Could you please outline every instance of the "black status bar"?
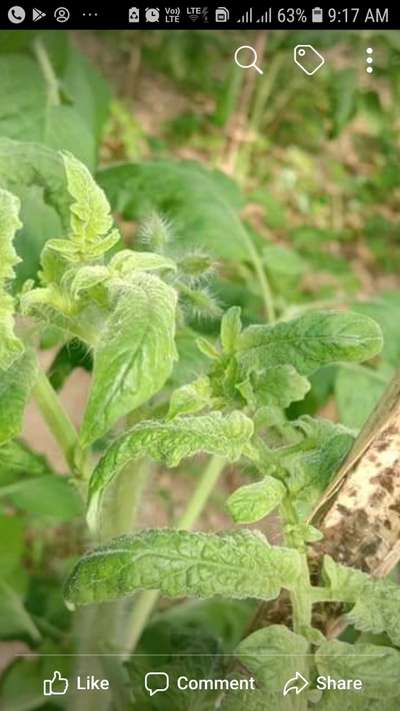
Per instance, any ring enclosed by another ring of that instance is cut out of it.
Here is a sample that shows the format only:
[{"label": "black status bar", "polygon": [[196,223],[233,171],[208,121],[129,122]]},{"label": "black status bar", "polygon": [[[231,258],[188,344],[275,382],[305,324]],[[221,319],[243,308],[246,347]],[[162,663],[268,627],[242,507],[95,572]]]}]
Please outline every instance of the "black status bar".
[{"label": "black status bar", "polygon": [[102,5],[91,0],[83,0],[77,5],[60,0],[66,4],[50,4],[39,0],[37,5],[5,3],[0,11],[0,28],[11,30],[42,29],[172,29],[206,29],[305,29],[309,30],[334,29],[400,29],[400,6],[346,7],[307,5],[300,3],[291,7],[276,5],[225,4],[223,0],[221,4],[160,4],[155,0],[154,5],[147,3],[113,3]]}]

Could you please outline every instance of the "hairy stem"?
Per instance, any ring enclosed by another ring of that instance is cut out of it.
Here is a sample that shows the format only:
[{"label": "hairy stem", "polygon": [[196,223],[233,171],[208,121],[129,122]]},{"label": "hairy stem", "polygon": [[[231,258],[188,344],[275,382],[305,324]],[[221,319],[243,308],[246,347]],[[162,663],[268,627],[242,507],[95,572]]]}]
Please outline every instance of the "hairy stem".
[{"label": "hairy stem", "polygon": [[[226,463],[224,459],[220,457],[214,456],[210,460],[202,475],[198,485],[189,501],[185,510],[176,523],[175,528],[183,530],[191,530],[204,509],[212,492],[214,489],[218,480],[221,475]],[[136,600],[133,610],[129,626],[126,642],[127,656],[134,650],[140,638],[150,616],[159,598],[160,594],[158,590],[153,591],[145,591],[139,594]]]},{"label": "hairy stem", "polygon": [[104,509],[101,516],[101,540],[103,541],[111,539],[134,530],[137,516],[144,492],[148,484],[152,471],[152,462],[147,459],[144,459],[128,464],[123,470],[115,482],[109,501],[105,502]]},{"label": "hairy stem", "polygon": [[41,40],[38,36],[33,43],[34,52],[46,83],[48,103],[51,106],[56,106],[61,104],[59,88],[59,84],[47,51],[42,39]]},{"label": "hairy stem", "polygon": [[264,303],[265,311],[268,322],[275,323],[276,317],[273,296],[271,288],[266,275],[265,270],[259,255],[249,235],[245,232],[246,237],[245,239],[250,258],[253,264],[261,289],[262,298]]},{"label": "hairy stem", "polygon": [[286,529],[285,536],[287,545],[297,548],[301,554],[302,570],[302,574],[297,589],[290,593],[290,597],[293,611],[293,631],[301,635],[304,628],[311,626],[312,612],[311,586],[306,547],[304,543],[300,543],[290,530],[290,527],[295,526],[299,523],[297,513],[289,497],[286,497],[281,506],[283,524],[289,527],[289,533]]},{"label": "hairy stem", "polygon": [[39,368],[38,377],[33,392],[33,396],[46,423],[49,429],[61,450],[72,472],[82,476],[83,472],[81,468],[84,462],[83,455],[79,445],[79,440],[77,432],[67,413],[62,406],[55,392],[43,370]]},{"label": "hairy stem", "polygon": [[213,456],[210,460],[202,475],[198,485],[189,501],[185,510],[182,515],[178,520],[175,526],[177,529],[190,530],[194,525],[201,514],[212,492],[215,487],[222,472],[226,464],[226,460],[221,457]]}]

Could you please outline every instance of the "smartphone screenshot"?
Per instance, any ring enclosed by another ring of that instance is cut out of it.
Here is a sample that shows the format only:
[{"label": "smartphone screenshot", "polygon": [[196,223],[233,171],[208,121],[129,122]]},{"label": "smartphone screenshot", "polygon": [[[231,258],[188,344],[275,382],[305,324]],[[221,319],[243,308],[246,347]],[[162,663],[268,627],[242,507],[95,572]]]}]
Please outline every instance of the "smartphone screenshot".
[{"label": "smartphone screenshot", "polygon": [[39,5],[7,3],[0,11],[0,709],[8,711],[396,711],[400,703],[400,18],[396,7],[282,6],[97,3],[59,5],[39,1]]}]

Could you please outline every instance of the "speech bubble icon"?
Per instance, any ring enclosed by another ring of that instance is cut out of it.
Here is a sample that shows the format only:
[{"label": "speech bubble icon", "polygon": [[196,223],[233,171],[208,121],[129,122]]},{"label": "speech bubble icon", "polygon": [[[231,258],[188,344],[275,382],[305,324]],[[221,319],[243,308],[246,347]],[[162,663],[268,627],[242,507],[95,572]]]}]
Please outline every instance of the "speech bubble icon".
[{"label": "speech bubble icon", "polygon": [[150,696],[152,696],[159,692],[166,692],[169,688],[169,675],[164,672],[150,672],[145,675],[144,685]]}]

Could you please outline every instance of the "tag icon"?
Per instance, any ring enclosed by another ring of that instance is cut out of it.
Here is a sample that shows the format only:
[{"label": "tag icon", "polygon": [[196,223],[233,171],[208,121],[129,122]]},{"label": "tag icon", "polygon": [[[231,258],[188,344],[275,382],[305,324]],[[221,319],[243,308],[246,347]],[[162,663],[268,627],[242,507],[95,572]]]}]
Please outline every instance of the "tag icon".
[{"label": "tag icon", "polygon": [[311,44],[304,44],[298,45],[294,48],[294,61],[307,75],[311,76],[317,72],[325,63],[325,59]]}]

